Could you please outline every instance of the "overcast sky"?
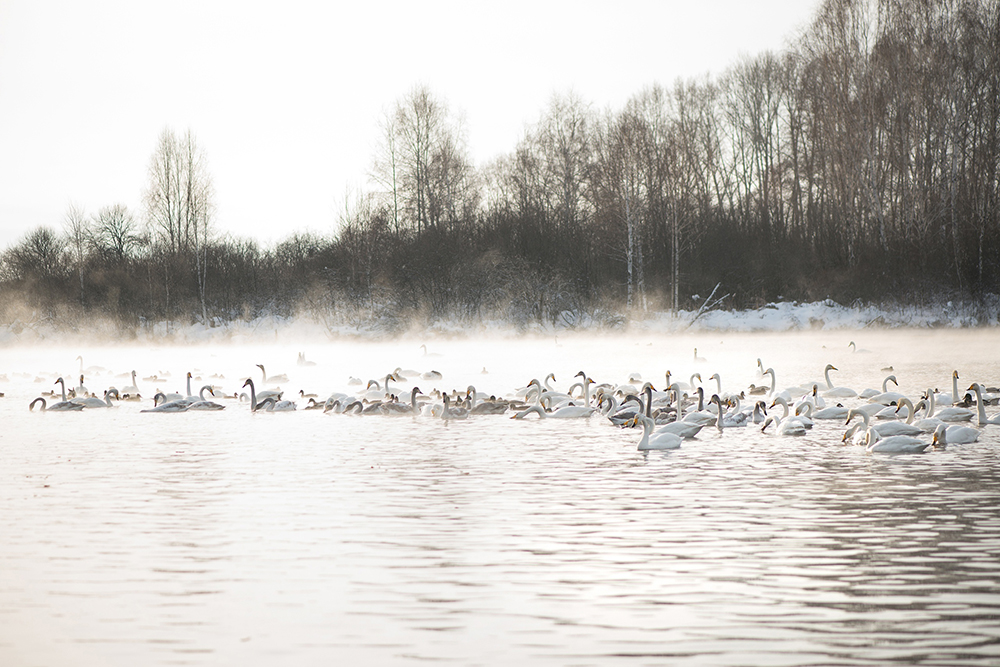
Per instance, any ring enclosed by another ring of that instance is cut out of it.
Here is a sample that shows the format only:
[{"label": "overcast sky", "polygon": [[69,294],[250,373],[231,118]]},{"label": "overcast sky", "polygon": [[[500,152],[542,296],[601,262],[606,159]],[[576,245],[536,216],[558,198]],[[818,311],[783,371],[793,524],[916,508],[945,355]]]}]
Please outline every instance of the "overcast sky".
[{"label": "overcast sky", "polygon": [[416,84],[424,84],[465,118],[469,147],[478,165],[513,149],[527,125],[536,121],[553,94],[572,90],[599,109],[616,109],[647,85],[721,72],[742,56],[782,47],[808,24],[819,0],[620,0],[616,2],[521,0],[484,4],[442,0],[406,2],[136,2],[132,0],[0,0],[0,249],[42,224],[60,229],[68,205],[75,202],[91,214],[104,205],[123,203],[139,215],[149,160],[161,131],[168,126],[180,134],[190,127],[207,156],[216,189],[217,229],[271,243],[296,230],[332,231],[347,192],[366,188],[381,113]]}]

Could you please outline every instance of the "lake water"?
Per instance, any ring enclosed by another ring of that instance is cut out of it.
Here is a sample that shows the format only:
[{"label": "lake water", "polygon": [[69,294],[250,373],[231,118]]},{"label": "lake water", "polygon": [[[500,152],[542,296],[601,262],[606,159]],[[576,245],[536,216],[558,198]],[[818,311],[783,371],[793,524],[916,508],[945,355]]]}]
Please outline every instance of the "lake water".
[{"label": "lake water", "polygon": [[[612,427],[606,419],[520,421],[494,415],[449,423],[435,419],[325,415],[320,411],[257,415],[232,400],[218,413],[144,414],[151,402],[73,413],[28,413],[28,401],[51,388],[55,373],[77,379],[80,361],[109,370],[86,375],[91,390],[130,383],[115,375],[136,369],[144,397],[155,387],[181,391],[188,370],[236,392],[243,376],[261,377],[255,363],[290,376],[286,392],[346,390],[348,377],[377,378],[397,368],[441,371],[440,381],[416,380],[421,389],[476,387],[499,396],[554,371],[558,388],[566,389],[579,369],[600,381],[624,382],[635,371],[661,388],[667,368],[679,379],[720,372],[724,390],[736,391],[756,381],[756,359],[775,369],[779,387],[816,379],[834,362],[833,382],[859,389],[880,386],[890,364],[903,392],[914,396],[931,386],[950,392],[952,370],[960,370],[962,391],[973,381],[1000,384],[997,331],[603,337],[578,333],[552,338],[364,343],[314,341],[190,348],[78,347],[3,349],[0,443],[0,665],[266,665],[394,664],[667,665],[997,665],[1000,655],[1000,426],[987,426],[978,442],[915,455],[885,456],[841,443],[842,422],[821,422],[804,438],[778,438],[752,429],[706,430],[674,452],[637,452],[638,431]],[[170,373],[167,383],[143,382],[142,377]],[[299,351],[318,365],[296,366]]]}]

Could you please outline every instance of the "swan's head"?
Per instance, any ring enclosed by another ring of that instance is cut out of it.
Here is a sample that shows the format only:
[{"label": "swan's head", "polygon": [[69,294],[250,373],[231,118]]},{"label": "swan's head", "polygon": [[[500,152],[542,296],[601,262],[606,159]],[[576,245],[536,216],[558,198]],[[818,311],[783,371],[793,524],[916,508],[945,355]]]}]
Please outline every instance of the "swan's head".
[{"label": "swan's head", "polygon": [[825,371],[835,370],[839,370],[836,367],[831,364],[827,364],[825,368]]},{"label": "swan's head", "polygon": [[889,375],[886,379],[887,382],[890,381],[897,386],[898,386],[898,382],[895,376],[893,375]]},{"label": "swan's head", "polygon": [[248,377],[242,386],[244,388],[248,386],[253,386],[253,380],[249,378]]},{"label": "swan's head", "polygon": [[946,434],[947,428],[947,424],[939,424],[933,434],[932,445],[936,447],[937,445],[945,446],[947,445]]},{"label": "swan's head", "polygon": [[957,380],[958,378],[959,380],[959,374],[957,370],[954,370],[953,373],[953,378]]}]

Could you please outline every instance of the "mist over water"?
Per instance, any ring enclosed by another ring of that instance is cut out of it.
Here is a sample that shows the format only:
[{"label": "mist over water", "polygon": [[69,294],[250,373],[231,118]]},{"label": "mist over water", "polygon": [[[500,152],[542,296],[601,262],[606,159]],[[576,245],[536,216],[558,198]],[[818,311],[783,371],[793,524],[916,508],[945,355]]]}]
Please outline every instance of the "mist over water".
[{"label": "mist over water", "polygon": [[[248,378],[286,373],[285,395],[353,390],[347,379],[381,379],[396,368],[441,372],[443,380],[394,383],[401,391],[476,388],[499,397],[553,371],[557,388],[566,390],[581,369],[600,382],[622,383],[634,372],[661,388],[668,368],[680,382],[699,371],[710,395],[718,371],[725,392],[765,383],[757,374],[757,358],[776,371],[778,388],[822,378],[824,365],[834,363],[833,383],[853,388],[880,387],[890,365],[902,392],[915,397],[931,386],[950,393],[952,370],[959,370],[961,391],[974,381],[1000,385],[996,331],[846,332],[608,336],[580,334],[527,338],[405,340],[375,343],[308,340],[180,347],[83,346],[6,348],[2,352],[0,460],[0,665],[398,664],[774,664],[995,664],[1000,658],[1000,472],[1000,427],[986,426],[978,442],[909,456],[876,455],[841,443],[842,421],[819,422],[805,438],[777,438],[753,429],[707,429],[674,452],[637,452],[640,431],[612,427],[606,419],[518,421],[501,414],[448,423],[430,418],[361,417],[305,411],[256,415],[234,399],[214,413],[147,414],[155,388],[183,392],[187,371],[231,394]],[[122,375],[136,369],[143,402],[77,413],[28,412],[26,405],[60,375],[76,386],[79,354],[91,392],[130,384]],[[299,352],[316,366],[296,365]]]}]

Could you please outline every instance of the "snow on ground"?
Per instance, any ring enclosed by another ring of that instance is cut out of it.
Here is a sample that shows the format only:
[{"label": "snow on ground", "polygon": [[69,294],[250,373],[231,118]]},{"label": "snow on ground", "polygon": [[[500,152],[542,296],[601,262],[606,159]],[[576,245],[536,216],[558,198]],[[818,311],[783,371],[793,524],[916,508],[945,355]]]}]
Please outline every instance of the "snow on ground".
[{"label": "snow on ground", "polygon": [[85,340],[116,340],[137,344],[157,344],[256,343],[306,341],[319,342],[344,338],[381,339],[410,334],[425,336],[458,337],[482,332],[511,337],[527,334],[551,335],[564,331],[614,331],[640,333],[753,332],[782,332],[808,330],[858,330],[868,328],[961,328],[998,326],[998,309],[994,303],[989,308],[954,305],[951,301],[936,307],[901,306],[895,307],[860,306],[850,307],[827,300],[809,303],[782,302],[751,310],[727,310],[663,312],[634,312],[630,318],[600,312],[586,313],[564,311],[556,315],[552,323],[534,323],[521,327],[502,321],[486,320],[472,324],[456,320],[442,320],[401,330],[397,324],[390,328],[376,321],[359,324],[331,325],[307,315],[295,318],[263,317],[248,321],[213,322],[212,326],[159,322],[125,334],[112,324],[96,322],[69,332],[44,323],[27,324],[19,321],[0,325],[0,346],[66,341],[75,337]]}]

